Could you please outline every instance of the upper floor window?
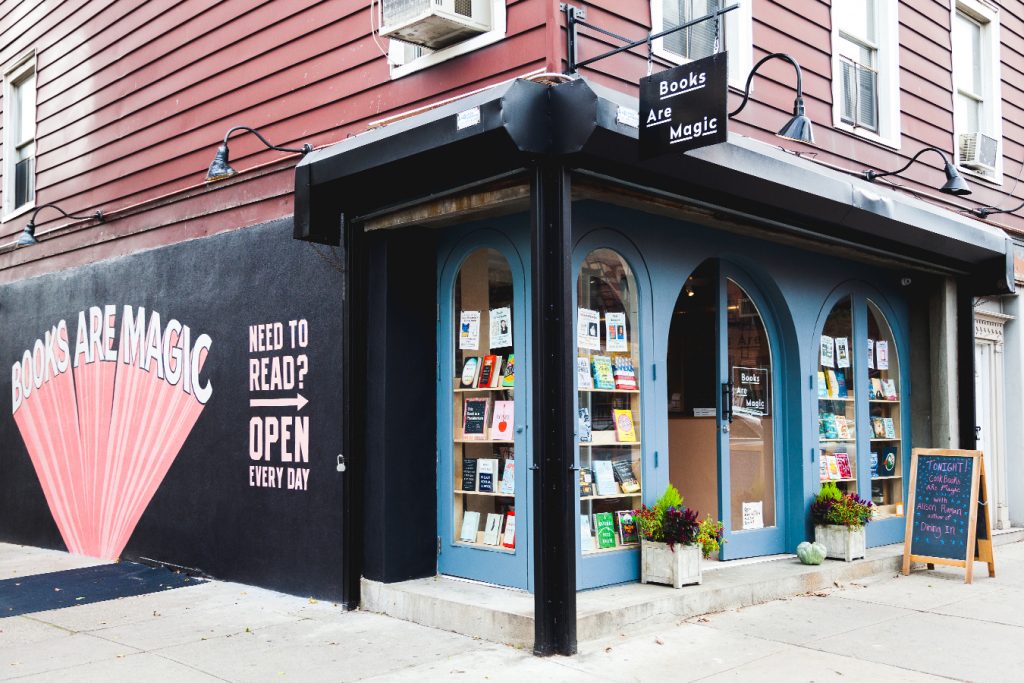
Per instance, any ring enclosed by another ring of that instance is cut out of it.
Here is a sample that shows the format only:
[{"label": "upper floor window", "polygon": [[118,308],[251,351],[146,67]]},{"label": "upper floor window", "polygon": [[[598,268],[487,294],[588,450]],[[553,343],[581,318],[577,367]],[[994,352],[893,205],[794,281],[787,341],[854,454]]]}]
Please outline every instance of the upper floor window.
[{"label": "upper floor window", "polygon": [[958,164],[973,172],[991,179],[998,179],[1001,173],[1001,108],[999,60],[999,28],[998,15],[995,9],[977,0],[958,0],[953,3],[952,20],[952,56],[954,95],[954,128]]},{"label": "upper floor window", "polygon": [[391,38],[387,43],[387,55],[392,78],[398,78],[492,44],[504,38],[506,34],[506,0],[376,0],[370,3],[373,22],[380,21],[380,25],[371,27],[376,31],[382,28],[384,36]]},{"label": "upper floor window", "polygon": [[679,64],[709,56],[715,52],[716,38],[720,51],[729,51],[729,82],[731,86],[742,88],[752,64],[752,35],[751,0],[651,0],[652,33],[657,33],[707,15],[729,5],[738,4],[739,8],[721,16],[721,27],[712,19],[681,30],[654,41],[653,50],[656,55],[671,62]]},{"label": "upper floor window", "polygon": [[36,127],[36,86],[35,61],[33,56],[20,61],[4,74],[3,100],[4,120],[3,150],[4,158],[3,213],[5,217],[16,212],[21,213],[33,205],[35,193],[34,183],[35,171],[34,167]]},{"label": "upper floor window", "polygon": [[844,0],[832,4],[834,122],[837,127],[846,129],[898,148],[899,126],[898,54],[896,0]]}]

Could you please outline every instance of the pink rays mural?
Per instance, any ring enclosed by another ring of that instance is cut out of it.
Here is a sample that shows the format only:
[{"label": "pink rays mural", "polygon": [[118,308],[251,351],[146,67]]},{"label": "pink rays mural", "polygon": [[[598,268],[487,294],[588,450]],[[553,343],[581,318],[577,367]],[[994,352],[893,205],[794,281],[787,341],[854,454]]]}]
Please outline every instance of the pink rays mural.
[{"label": "pink rays mural", "polygon": [[118,558],[212,394],[212,384],[199,379],[213,340],[201,333],[193,342],[190,328],[171,318],[163,326],[158,312],[124,306],[118,327],[117,307],[109,305],[78,313],[76,337],[69,337],[67,321],[62,320],[33,344],[12,367],[12,411],[55,522],[69,552],[112,560]]}]

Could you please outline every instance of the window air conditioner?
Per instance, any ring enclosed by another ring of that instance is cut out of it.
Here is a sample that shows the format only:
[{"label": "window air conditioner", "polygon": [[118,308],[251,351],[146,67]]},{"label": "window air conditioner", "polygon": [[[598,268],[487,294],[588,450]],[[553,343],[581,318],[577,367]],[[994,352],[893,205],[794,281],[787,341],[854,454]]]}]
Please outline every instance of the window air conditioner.
[{"label": "window air conditioner", "polygon": [[992,137],[979,132],[962,133],[959,138],[960,160],[960,165],[964,167],[994,173],[996,168],[998,149],[998,140]]},{"label": "window air conditioner", "polygon": [[436,50],[470,38],[490,30],[490,10],[491,0],[380,0],[381,10],[381,35]]}]

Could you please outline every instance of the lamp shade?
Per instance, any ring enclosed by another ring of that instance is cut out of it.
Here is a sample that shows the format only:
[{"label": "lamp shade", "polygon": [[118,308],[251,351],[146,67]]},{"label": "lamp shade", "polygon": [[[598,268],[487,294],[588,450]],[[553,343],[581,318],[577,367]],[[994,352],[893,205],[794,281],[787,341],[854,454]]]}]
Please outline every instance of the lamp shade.
[{"label": "lamp shade", "polygon": [[217,151],[215,157],[210,166],[205,180],[209,182],[228,178],[238,173],[229,165],[229,153],[227,145],[220,145]]},{"label": "lamp shade", "polygon": [[945,184],[940,188],[940,192],[958,196],[962,196],[971,194],[971,189],[963,179],[955,167],[950,161],[945,161],[945,173],[947,180]]},{"label": "lamp shade", "polygon": [[25,227],[22,232],[16,240],[16,246],[18,247],[36,245],[38,242],[35,236],[35,223],[29,222]]},{"label": "lamp shade", "polygon": [[798,97],[794,104],[794,116],[777,132],[777,136],[787,139],[814,145],[814,139],[812,122],[805,114],[802,97]]}]

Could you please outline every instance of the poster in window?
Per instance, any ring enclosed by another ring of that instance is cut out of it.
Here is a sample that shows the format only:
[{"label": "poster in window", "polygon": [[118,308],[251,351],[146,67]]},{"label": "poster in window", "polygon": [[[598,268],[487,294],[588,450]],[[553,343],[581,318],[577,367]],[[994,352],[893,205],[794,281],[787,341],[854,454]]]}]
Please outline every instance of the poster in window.
[{"label": "poster in window", "polygon": [[876,342],[876,364],[878,370],[889,370],[888,353],[888,342],[884,340],[880,340]]},{"label": "poster in window", "polygon": [[850,367],[850,355],[848,338],[844,337],[837,337],[835,340],[836,362],[838,368],[846,368]]},{"label": "poster in window", "polygon": [[504,307],[490,310],[490,326],[489,333],[491,349],[503,348],[512,346],[512,326],[511,311],[509,307]]},{"label": "poster in window", "polygon": [[600,351],[600,343],[599,316],[597,311],[579,307],[577,317],[577,344],[578,348]]},{"label": "poster in window", "polygon": [[821,366],[831,368],[835,366],[834,361],[834,340],[831,336],[821,335],[820,350]]},{"label": "poster in window", "polygon": [[763,517],[763,501],[757,501],[755,502],[742,502],[742,529],[744,530],[764,528]]},{"label": "poster in window", "polygon": [[628,344],[626,330],[626,324],[625,313],[620,312],[616,313],[610,312],[606,314],[606,347],[608,352],[624,352],[628,351]]},{"label": "poster in window", "polygon": [[871,339],[868,339],[867,342],[868,349],[867,364],[868,369],[875,369],[875,341]]},{"label": "poster in window", "polygon": [[767,368],[732,367],[733,399],[733,409],[734,413],[763,417],[770,414],[769,405],[769,374]]},{"label": "poster in window", "polygon": [[459,350],[479,350],[480,323],[480,311],[462,311],[460,315],[459,346]]}]

